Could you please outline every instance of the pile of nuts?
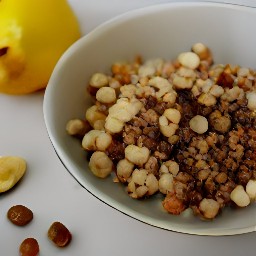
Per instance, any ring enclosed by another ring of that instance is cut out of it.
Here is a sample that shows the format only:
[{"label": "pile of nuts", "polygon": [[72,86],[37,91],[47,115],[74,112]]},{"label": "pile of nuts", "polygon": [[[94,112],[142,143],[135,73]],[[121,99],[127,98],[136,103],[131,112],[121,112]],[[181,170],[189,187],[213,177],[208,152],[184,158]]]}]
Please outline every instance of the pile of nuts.
[{"label": "pile of nuts", "polygon": [[66,127],[68,133],[81,139],[82,147],[90,153],[89,169],[97,176],[103,178],[114,172],[118,181],[126,185],[128,195],[136,199],[145,198],[160,192],[163,196],[163,206],[169,213],[178,215],[188,208],[192,209],[194,214],[204,219],[214,219],[225,206],[245,207],[256,199],[256,71],[237,65],[225,64],[214,64],[211,50],[202,43],[197,43],[192,46],[191,51],[180,53],[175,60],[153,59],[143,62],[139,55],[132,63],[113,63],[111,75],[96,73],[92,76],[88,86],[88,91],[94,101],[94,105],[86,110],[85,119],[73,119],[69,121]]}]

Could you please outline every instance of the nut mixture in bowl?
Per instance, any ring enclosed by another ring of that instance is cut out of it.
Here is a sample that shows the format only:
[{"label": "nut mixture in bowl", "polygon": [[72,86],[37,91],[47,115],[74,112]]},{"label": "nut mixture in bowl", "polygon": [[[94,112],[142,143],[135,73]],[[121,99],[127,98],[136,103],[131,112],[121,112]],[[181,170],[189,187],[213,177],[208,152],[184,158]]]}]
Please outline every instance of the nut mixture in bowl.
[{"label": "nut mixture in bowl", "polygon": [[204,219],[214,219],[225,206],[245,207],[256,200],[256,72],[251,69],[229,64],[214,64],[212,54],[209,48],[201,43],[197,43],[192,46],[191,51],[180,53],[175,60],[153,59],[145,61],[138,55],[132,63],[113,63],[111,74],[94,73],[89,81],[88,90],[94,104],[86,110],[85,119],[73,119],[68,122],[66,128],[69,134],[80,139],[84,149],[89,152],[89,167],[93,174],[100,178],[105,178],[113,172],[117,175],[115,181],[121,182],[126,186],[128,195],[135,199],[147,198],[158,193],[163,195],[163,208],[171,214],[178,215],[188,208],[192,209],[194,214]]}]

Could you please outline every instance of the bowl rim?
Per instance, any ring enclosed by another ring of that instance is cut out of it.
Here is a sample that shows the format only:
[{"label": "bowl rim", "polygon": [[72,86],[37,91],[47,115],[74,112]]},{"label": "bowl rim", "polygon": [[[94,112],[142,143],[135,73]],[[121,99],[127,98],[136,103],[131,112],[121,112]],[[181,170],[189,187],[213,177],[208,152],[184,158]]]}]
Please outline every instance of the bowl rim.
[{"label": "bowl rim", "polygon": [[88,183],[85,185],[79,181],[79,177],[70,170],[68,161],[63,160],[67,157],[52,134],[52,125],[50,121],[51,110],[51,96],[54,89],[54,82],[59,72],[62,68],[63,63],[67,62],[68,60],[84,42],[92,40],[104,30],[112,28],[116,22],[121,23],[142,15],[158,12],[167,8],[173,9],[178,8],[203,7],[221,7],[231,9],[229,8],[240,10],[256,12],[256,7],[244,5],[228,3],[223,3],[212,1],[197,1],[193,2],[173,2],[156,4],[128,11],[118,15],[106,21],[99,25],[91,31],[80,38],[67,49],[60,58],[53,71],[45,91],[43,102],[43,114],[46,130],[51,143],[57,156],[70,175],[87,191],[96,198],[105,204],[118,211],[134,219],[151,226],[165,230],[175,232],[191,235],[210,236],[225,236],[242,234],[256,231],[256,224],[248,227],[238,228],[216,229],[217,228],[201,229],[188,229],[180,227],[168,228],[165,227],[156,220],[137,212],[132,211],[129,207],[120,205],[118,203],[113,205],[110,198]]}]

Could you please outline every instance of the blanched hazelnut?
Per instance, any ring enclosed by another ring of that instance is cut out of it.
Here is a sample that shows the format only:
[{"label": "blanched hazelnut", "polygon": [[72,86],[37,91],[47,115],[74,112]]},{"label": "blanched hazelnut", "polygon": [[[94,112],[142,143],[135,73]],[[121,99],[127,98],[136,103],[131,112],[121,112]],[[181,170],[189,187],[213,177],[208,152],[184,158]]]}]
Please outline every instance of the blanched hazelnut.
[{"label": "blanched hazelnut", "polygon": [[238,99],[242,99],[243,98],[245,94],[244,90],[238,87],[239,86],[234,86],[233,88],[229,89],[227,89],[223,95],[222,94],[221,99],[226,100],[229,102],[232,102]]},{"label": "blanched hazelnut", "polygon": [[200,58],[199,57],[196,53],[192,52],[184,52],[180,54],[179,53],[178,59],[179,63],[183,66],[191,69],[195,69],[199,66],[200,62]]},{"label": "blanched hazelnut", "polygon": [[246,192],[250,198],[251,200],[255,200],[256,198],[256,180],[249,180],[249,181],[246,186]]},{"label": "blanched hazelnut", "polygon": [[152,78],[151,78],[148,83],[148,85],[152,86],[158,89],[167,88],[172,89],[172,86],[168,80],[162,77],[157,76]]},{"label": "blanched hazelnut", "polygon": [[173,89],[171,89],[167,87],[164,87],[162,88],[157,91],[156,91],[155,95],[157,99],[162,99],[163,96],[172,90]]},{"label": "blanched hazelnut", "polygon": [[99,102],[108,104],[113,103],[116,101],[116,94],[115,89],[114,89],[110,87],[102,87],[97,91],[96,96],[96,98]]},{"label": "blanched hazelnut", "polygon": [[140,198],[146,195],[152,195],[158,191],[158,181],[155,176],[151,173],[148,173],[147,170],[143,169],[135,169],[132,174],[132,176],[130,180],[129,179],[128,187],[127,187],[129,195],[133,198]]},{"label": "blanched hazelnut", "polygon": [[160,173],[161,175],[165,173],[169,173],[173,175],[174,176],[176,176],[177,175],[179,171],[179,167],[178,163],[172,160],[169,160],[165,162],[161,165],[160,169]]},{"label": "blanched hazelnut", "polygon": [[140,198],[147,194],[148,190],[148,187],[144,185],[142,186],[137,187],[135,191],[136,193],[136,198]]},{"label": "blanched hazelnut", "polygon": [[162,116],[159,117],[159,125],[162,126],[168,126],[168,121],[167,117],[162,115]]},{"label": "blanched hazelnut", "polygon": [[69,120],[66,126],[66,130],[69,135],[74,136],[78,135],[79,136],[84,136],[87,131],[89,131],[90,127],[90,125],[84,121],[80,119],[72,119],[70,120]]},{"label": "blanched hazelnut", "polygon": [[237,76],[247,77],[250,73],[250,70],[247,68],[239,68],[237,71]]},{"label": "blanched hazelnut", "polygon": [[208,106],[208,107],[211,106],[215,105],[217,101],[216,98],[216,97],[209,93],[203,93],[199,96],[198,101],[199,103],[203,105]]},{"label": "blanched hazelnut", "polygon": [[124,126],[124,122],[110,116],[108,116],[105,121],[105,129],[109,132],[113,134],[121,132]]},{"label": "blanched hazelnut", "polygon": [[143,65],[144,66],[140,66],[138,72],[139,77],[149,77],[154,75],[155,73],[155,68],[153,66],[149,66]]},{"label": "blanched hazelnut", "polygon": [[251,110],[253,111],[256,110],[256,91],[252,91],[254,92],[250,92],[246,93],[246,97],[248,101],[247,107]]},{"label": "blanched hazelnut", "polygon": [[166,93],[163,97],[163,101],[166,102],[171,103],[169,104],[174,104],[176,100],[177,96],[177,95],[176,91],[172,90],[171,91]]},{"label": "blanched hazelnut", "polygon": [[212,219],[218,214],[220,206],[218,202],[212,199],[209,199],[205,198],[200,202],[199,207],[199,208],[203,216],[208,219]]},{"label": "blanched hazelnut", "polygon": [[128,160],[136,165],[141,166],[146,163],[149,157],[150,153],[149,149],[146,147],[139,147],[135,145],[128,145],[125,149],[125,156]]},{"label": "blanched hazelnut", "polygon": [[96,120],[94,123],[93,128],[96,130],[104,131],[105,129],[105,120]]},{"label": "blanched hazelnut", "polygon": [[178,137],[180,136],[175,134],[173,135],[168,138],[168,142],[173,145],[177,143],[178,142],[180,137]]},{"label": "blanched hazelnut", "polygon": [[154,174],[150,173],[149,173],[146,179],[146,182],[145,183],[148,189],[148,192],[147,193],[149,196],[152,195],[158,191],[159,187],[159,183],[157,179]]},{"label": "blanched hazelnut", "polygon": [[87,109],[86,114],[85,116],[87,121],[89,122],[92,127],[94,127],[94,123],[98,120],[104,120],[106,119],[106,115],[99,111],[98,110],[97,106],[95,105],[91,106],[91,107]]},{"label": "blanched hazelnut", "polygon": [[164,126],[160,126],[160,130],[163,135],[169,138],[169,137],[173,136],[176,132],[177,128],[178,130],[178,125],[173,123],[168,124],[170,125]]},{"label": "blanched hazelnut", "polygon": [[189,124],[191,129],[195,132],[199,134],[201,134],[205,133],[208,129],[208,122],[206,118],[200,115],[198,115],[194,116],[190,121]]},{"label": "blanched hazelnut", "polygon": [[162,68],[163,64],[163,60],[159,58],[155,59],[151,59],[146,61],[143,65],[139,67],[138,72],[139,77],[149,77],[153,76]]},{"label": "blanched hazelnut", "polygon": [[173,86],[174,84],[175,88],[180,89],[191,89],[193,85],[193,79],[191,78],[184,77],[176,75],[175,74],[173,81]]},{"label": "blanched hazelnut", "polygon": [[133,84],[127,84],[129,85],[124,85],[120,87],[120,91],[121,93],[120,97],[125,97],[130,98],[134,97],[134,96],[136,92],[136,86]]},{"label": "blanched hazelnut", "polygon": [[112,141],[112,136],[109,134],[104,132],[104,131],[100,131],[102,132],[96,137],[96,146],[97,150],[101,151],[105,151],[108,148]]},{"label": "blanched hazelnut", "polygon": [[239,207],[245,207],[249,205],[250,203],[250,199],[248,195],[245,191],[242,185],[237,185],[231,193],[230,196],[231,200],[236,203]]},{"label": "blanched hazelnut", "polygon": [[192,47],[192,51],[198,55],[201,61],[202,60],[207,60],[211,62],[212,58],[212,56],[211,52],[207,46],[206,46],[202,43],[195,43]]},{"label": "blanched hazelnut", "polygon": [[212,86],[210,90],[210,94],[217,98],[223,95],[224,94],[224,90],[223,87],[220,86],[215,84],[215,85]]},{"label": "blanched hazelnut", "polygon": [[117,164],[117,175],[119,179],[123,182],[126,182],[127,180],[131,175],[134,169],[134,164],[127,160],[127,159],[124,159],[120,160]]},{"label": "blanched hazelnut", "polygon": [[106,153],[99,151],[95,151],[92,155],[89,162],[89,167],[93,174],[98,177],[101,178],[105,178],[112,172],[113,168],[113,163],[111,159],[106,155]]},{"label": "blanched hazelnut", "polygon": [[82,147],[87,150],[91,150],[93,151],[97,150],[102,151],[106,150],[109,145],[110,145],[112,141],[112,137],[110,134],[106,133],[103,131],[96,130],[92,130],[85,134],[85,135],[82,141]]},{"label": "blanched hazelnut", "polygon": [[180,122],[181,116],[180,112],[177,109],[171,108],[167,109],[166,109],[163,114],[168,120],[175,124],[178,124]]},{"label": "blanched hazelnut", "polygon": [[97,73],[93,74],[91,78],[89,83],[91,86],[96,88],[100,88],[104,86],[108,85],[108,78],[105,74],[101,73]]},{"label": "blanched hazelnut", "polygon": [[159,191],[164,194],[168,194],[169,192],[173,191],[173,175],[169,173],[165,173],[161,175],[159,181]]},{"label": "blanched hazelnut", "polygon": [[177,75],[182,77],[195,79],[197,75],[196,74],[195,70],[181,66],[177,71],[176,73]]},{"label": "blanched hazelnut", "polygon": [[143,105],[139,100],[135,98],[131,99],[125,98],[121,98],[117,100],[116,104],[115,104],[109,108],[109,117],[115,118],[123,122],[127,122],[131,120],[140,110],[143,106]]}]

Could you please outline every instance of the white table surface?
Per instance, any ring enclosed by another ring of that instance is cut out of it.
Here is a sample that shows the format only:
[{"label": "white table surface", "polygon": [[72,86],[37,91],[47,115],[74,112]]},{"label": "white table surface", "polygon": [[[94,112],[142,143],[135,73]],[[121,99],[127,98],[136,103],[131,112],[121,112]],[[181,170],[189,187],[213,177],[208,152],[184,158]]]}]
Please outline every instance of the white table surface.
[{"label": "white table surface", "polygon": [[[176,233],[155,228],[128,217],[106,205],[91,195],[76,182],[61,164],[52,147],[45,128],[42,109],[44,92],[23,96],[11,96],[0,94],[0,155],[16,155],[24,157],[27,161],[28,165],[27,173],[19,184],[12,190],[6,193],[0,194],[0,256],[13,256],[18,255],[18,249],[21,242],[28,237],[33,237],[37,239],[40,245],[40,256],[47,256],[66,255],[75,256],[121,255],[126,256],[136,255],[148,256],[177,255],[182,256],[193,255],[202,256],[255,255],[256,232],[242,235],[222,237],[203,237]],[[141,0],[69,0],[80,21],[83,34],[87,33],[101,23],[114,16],[133,9],[157,3],[162,3],[171,1]],[[54,246],[47,238],[47,230],[53,221],[61,221],[69,228],[73,235],[72,243],[66,248],[60,249]],[[17,227],[10,223],[6,217],[7,209],[16,204],[24,204],[34,211],[34,220],[27,227]],[[256,5],[255,1],[225,1],[239,4]]]}]

